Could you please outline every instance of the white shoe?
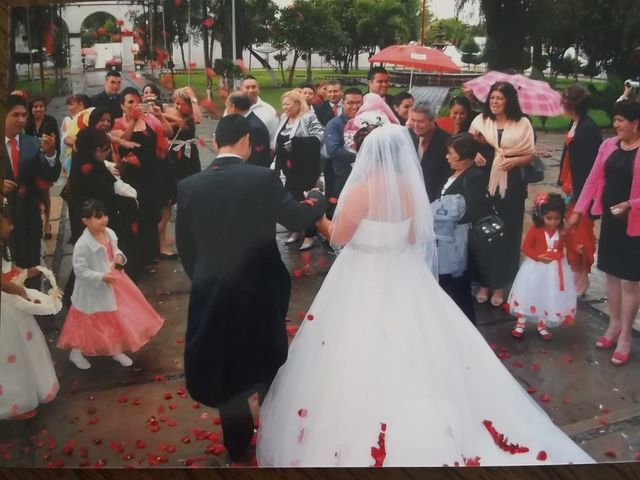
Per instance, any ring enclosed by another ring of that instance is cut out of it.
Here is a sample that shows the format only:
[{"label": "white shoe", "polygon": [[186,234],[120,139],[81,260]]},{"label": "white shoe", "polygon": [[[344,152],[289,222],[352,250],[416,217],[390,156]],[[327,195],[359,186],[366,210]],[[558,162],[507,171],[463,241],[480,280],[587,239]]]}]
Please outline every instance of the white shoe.
[{"label": "white shoe", "polygon": [[290,235],[290,236],[285,242],[286,245],[294,243],[298,241],[300,237],[300,234],[297,232],[295,232]]},{"label": "white shoe", "polygon": [[299,249],[301,251],[309,250],[315,246],[315,237],[306,237],[303,242]]},{"label": "white shoe", "polygon": [[123,366],[128,367],[132,365],[133,363],[132,359],[123,353],[119,354],[117,354],[112,356],[112,358]]},{"label": "white shoe", "polygon": [[90,369],[91,365],[79,349],[72,349],[69,357],[70,361],[79,369],[84,370]]}]

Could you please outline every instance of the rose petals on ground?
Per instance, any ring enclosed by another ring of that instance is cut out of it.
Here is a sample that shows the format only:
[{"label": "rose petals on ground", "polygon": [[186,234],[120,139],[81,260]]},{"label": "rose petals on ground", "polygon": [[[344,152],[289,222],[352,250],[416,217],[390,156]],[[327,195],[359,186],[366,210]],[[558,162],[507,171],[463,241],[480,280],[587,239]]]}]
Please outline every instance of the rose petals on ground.
[{"label": "rose petals on ground", "polygon": [[609,449],[605,451],[604,454],[607,458],[611,458],[613,459],[617,458],[617,454],[613,449]]},{"label": "rose petals on ground", "polygon": [[297,413],[299,417],[303,418],[307,416],[308,411],[305,409],[299,409]]},{"label": "rose petals on ground", "polygon": [[540,371],[541,367],[539,364],[535,364],[535,363],[531,365],[532,370],[534,373],[538,373]]},{"label": "rose petals on ground", "polygon": [[140,449],[144,449],[146,446],[145,442],[142,440],[136,440],[135,445],[136,448]]},{"label": "rose petals on ground", "polygon": [[536,458],[537,460],[541,461],[545,461],[547,460],[547,456],[546,452],[542,450],[542,451],[539,452]]},{"label": "rose petals on ground", "polygon": [[551,400],[551,396],[548,394],[541,394],[540,397],[539,397],[542,402],[549,402]]}]

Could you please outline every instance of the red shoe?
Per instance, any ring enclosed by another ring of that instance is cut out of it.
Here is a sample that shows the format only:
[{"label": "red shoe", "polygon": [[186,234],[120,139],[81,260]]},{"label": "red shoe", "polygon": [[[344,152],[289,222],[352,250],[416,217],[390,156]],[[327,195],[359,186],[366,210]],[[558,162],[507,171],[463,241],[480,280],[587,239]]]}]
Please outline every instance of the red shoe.
[{"label": "red shoe", "polygon": [[514,338],[522,338],[526,324],[526,322],[522,322],[518,321],[513,329],[511,333]]},{"label": "red shoe", "polygon": [[552,338],[552,334],[547,330],[546,325],[544,322],[538,322],[537,329],[539,333],[544,340],[549,340]]},{"label": "red shoe", "polygon": [[610,349],[615,343],[615,341],[604,336],[600,336],[597,340],[595,344],[596,348],[603,349]]},{"label": "red shoe", "polygon": [[10,418],[12,420],[27,420],[34,417],[37,413],[37,409],[33,409],[33,410],[28,411]]},{"label": "red shoe", "polygon": [[621,352],[617,351],[615,351],[611,357],[611,361],[614,365],[618,366],[622,366],[628,363],[630,356],[629,354],[625,354]]}]

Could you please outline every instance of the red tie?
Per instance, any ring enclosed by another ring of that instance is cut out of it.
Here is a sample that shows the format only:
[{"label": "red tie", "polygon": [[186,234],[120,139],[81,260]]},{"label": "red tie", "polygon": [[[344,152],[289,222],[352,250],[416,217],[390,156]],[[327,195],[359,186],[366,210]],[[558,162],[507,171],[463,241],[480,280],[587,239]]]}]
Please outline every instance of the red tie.
[{"label": "red tie", "polygon": [[11,146],[10,157],[11,155],[11,161],[14,178],[16,179],[18,178],[19,158],[19,152],[17,146],[17,142],[15,138],[8,139]]},{"label": "red tie", "polygon": [[338,106],[337,104],[333,104],[332,109],[333,115],[334,117],[337,116],[338,112]]}]

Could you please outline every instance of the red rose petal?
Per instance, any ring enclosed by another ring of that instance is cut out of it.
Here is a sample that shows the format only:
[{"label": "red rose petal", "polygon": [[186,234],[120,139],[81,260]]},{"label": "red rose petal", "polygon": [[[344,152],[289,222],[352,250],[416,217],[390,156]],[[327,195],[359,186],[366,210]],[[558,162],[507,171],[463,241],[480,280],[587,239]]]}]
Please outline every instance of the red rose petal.
[{"label": "red rose petal", "polygon": [[138,406],[142,403],[140,399],[134,399],[132,402],[132,403],[134,406]]},{"label": "red rose petal", "polygon": [[291,325],[287,327],[287,332],[288,336],[295,336],[299,328],[297,325]]},{"label": "red rose petal", "polygon": [[617,454],[614,450],[610,449],[609,449],[604,452],[605,456],[612,459],[617,457]]},{"label": "red rose petal", "polygon": [[159,374],[155,376],[154,379],[156,382],[160,382],[164,381],[165,377],[163,376],[165,375]]},{"label": "red rose petal", "polygon": [[303,418],[307,416],[308,411],[305,409],[301,409],[297,411],[298,415],[298,416],[303,417]]},{"label": "red rose petal", "polygon": [[29,330],[26,335],[27,341],[31,341],[33,337],[33,335],[32,331]]},{"label": "red rose petal", "polygon": [[183,344],[185,341],[186,340],[182,337],[180,337],[176,339],[176,343],[181,344]]},{"label": "red rose petal", "polygon": [[601,406],[600,405],[600,410],[603,414],[607,414],[611,412],[610,411],[607,407]]},{"label": "red rose petal", "polygon": [[540,396],[540,400],[543,402],[549,402],[551,400],[551,396],[547,394],[541,394]]},{"label": "red rose petal", "polygon": [[535,306],[532,305],[530,308],[530,312],[533,314],[535,314],[537,310]]},{"label": "red rose petal", "polygon": [[169,453],[174,453],[176,451],[176,447],[173,445],[169,444],[167,444],[164,450]]},{"label": "red rose petal", "polygon": [[165,400],[169,400],[173,398],[173,395],[169,392],[168,392],[164,394],[164,398]]},{"label": "red rose petal", "polygon": [[539,452],[536,458],[540,461],[545,461],[547,460],[547,456],[546,452],[542,450],[542,451]]},{"label": "red rose petal", "polygon": [[298,279],[302,278],[303,274],[303,273],[302,269],[298,268],[297,268],[293,270],[293,276],[297,279]]},{"label": "red rose petal", "polygon": [[80,457],[83,458],[87,458],[88,456],[88,449],[85,447],[81,447],[80,450]]},{"label": "red rose petal", "polygon": [[124,396],[120,396],[116,398],[118,403],[123,403],[123,404],[128,402],[128,397]]},{"label": "red rose petal", "polygon": [[207,67],[206,66],[205,71],[207,78],[212,78],[216,75],[213,69],[209,67]]},{"label": "red rose petal", "polygon": [[170,410],[174,410],[177,409],[177,404],[173,403],[169,404],[168,406]]},{"label": "red rose petal", "polygon": [[109,444],[109,448],[119,453],[125,452],[124,451],[124,446],[122,443],[114,441],[113,441]]},{"label": "red rose petal", "polygon": [[7,362],[11,364],[16,362],[16,355],[12,354],[7,357]]},{"label": "red rose petal", "polygon": [[181,438],[181,442],[186,444],[191,443],[191,440],[189,436],[184,436]]},{"label": "red rose petal", "polygon": [[521,368],[522,366],[521,362],[520,362],[516,360],[512,363],[513,367],[517,368]]},{"label": "red rose petal", "polygon": [[635,460],[638,461],[640,461],[640,450],[636,453],[635,458]]},{"label": "red rose petal", "polygon": [[199,409],[201,405],[199,402],[195,401],[194,401],[192,405],[192,408],[197,409]]},{"label": "red rose petal", "polygon": [[215,417],[212,422],[214,426],[215,425],[221,425],[221,422],[220,417]]},{"label": "red rose petal", "polygon": [[135,445],[136,448],[140,449],[144,449],[146,446],[145,442],[144,441],[139,439],[140,440],[136,440]]},{"label": "red rose petal", "polygon": [[527,390],[527,393],[532,394],[536,393],[537,390],[535,386],[531,385]]},{"label": "red rose petal", "polygon": [[571,355],[564,355],[563,358],[563,362],[566,363],[570,363],[574,360],[573,359]]},{"label": "red rose petal", "polygon": [[538,373],[540,371],[541,367],[539,364],[535,364],[535,363],[531,365],[532,370],[534,373]]},{"label": "red rose petal", "polygon": [[306,319],[310,321],[314,320],[314,315],[312,314],[308,314],[306,318],[308,318]]},{"label": "red rose petal", "polygon": [[94,425],[100,422],[98,417],[91,417],[88,422],[90,425]]}]

